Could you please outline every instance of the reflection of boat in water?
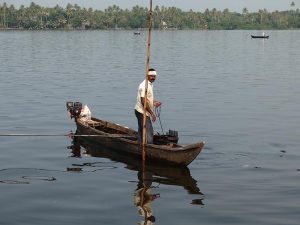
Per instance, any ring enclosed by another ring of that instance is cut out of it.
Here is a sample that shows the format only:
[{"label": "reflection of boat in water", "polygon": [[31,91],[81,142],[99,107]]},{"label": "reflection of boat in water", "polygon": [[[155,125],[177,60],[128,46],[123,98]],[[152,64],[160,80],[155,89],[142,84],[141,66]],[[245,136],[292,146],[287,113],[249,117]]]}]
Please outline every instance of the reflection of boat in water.
[{"label": "reflection of boat in water", "polygon": [[102,148],[88,141],[87,141],[86,137],[81,137],[75,136],[73,140],[72,150],[73,156],[79,157],[81,154],[81,147],[85,148],[85,153],[90,155],[94,157],[98,157],[107,158],[113,161],[121,162],[125,164],[127,169],[131,170],[138,171],[138,175],[139,181],[138,188],[142,188],[144,180],[142,174],[146,174],[146,181],[153,182],[160,184],[180,186],[187,190],[189,194],[198,194],[202,195],[197,185],[197,181],[191,177],[190,170],[185,166],[174,166],[166,164],[156,163],[152,162],[150,163],[146,163],[144,173],[142,173],[143,168],[141,160],[126,154],[117,153],[108,149]]},{"label": "reflection of boat in water", "polygon": [[[89,155],[95,157],[107,158],[113,161],[120,162],[126,165],[125,168],[133,171],[137,171],[138,182],[133,197],[133,203],[137,208],[138,213],[143,219],[139,224],[153,225],[156,220],[155,214],[152,208],[152,202],[155,200],[160,201],[160,184],[183,187],[190,194],[198,196],[198,198],[192,200],[190,204],[203,206],[203,194],[197,185],[197,181],[191,176],[190,171],[187,166],[174,166],[166,164],[156,163],[152,161],[143,165],[141,160],[124,153],[123,154],[103,148],[99,147],[99,145],[89,142],[86,137],[78,136],[73,136],[73,145],[70,146],[74,157],[81,157],[81,152]],[[72,168],[72,171],[78,171],[77,168]]]}]

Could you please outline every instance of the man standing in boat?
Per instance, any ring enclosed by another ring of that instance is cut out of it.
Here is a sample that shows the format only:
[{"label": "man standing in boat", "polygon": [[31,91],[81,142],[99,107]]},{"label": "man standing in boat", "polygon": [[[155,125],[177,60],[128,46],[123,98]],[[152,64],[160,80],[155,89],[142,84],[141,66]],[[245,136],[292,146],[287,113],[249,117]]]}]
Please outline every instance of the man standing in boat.
[{"label": "man standing in boat", "polygon": [[[156,118],[155,114],[154,113],[154,108],[160,106],[161,102],[154,100],[153,87],[153,82],[155,81],[157,73],[156,73],[155,69],[149,69],[148,74],[148,80],[147,97],[146,114],[147,116],[146,121],[147,139],[147,143],[152,144],[153,142],[153,135],[154,133],[153,129],[152,122],[155,122]],[[142,143],[143,127],[144,102],[145,92],[145,86],[146,78],[139,86],[137,96],[137,102],[135,106],[135,114],[137,118],[138,122],[138,143]]]}]

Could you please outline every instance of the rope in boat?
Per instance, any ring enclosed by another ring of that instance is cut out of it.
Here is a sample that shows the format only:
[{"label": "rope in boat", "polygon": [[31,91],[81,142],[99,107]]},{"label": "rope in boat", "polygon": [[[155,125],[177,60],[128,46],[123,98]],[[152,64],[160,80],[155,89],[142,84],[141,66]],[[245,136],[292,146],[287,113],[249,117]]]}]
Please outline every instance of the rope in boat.
[{"label": "rope in boat", "polygon": [[160,125],[162,131],[162,135],[164,135],[164,133],[161,121],[160,116],[161,110],[161,106],[157,106],[159,107],[155,107],[155,113],[156,117],[158,117]]},{"label": "rope in boat", "polygon": [[[161,111],[161,106],[157,106],[159,107],[155,107],[155,114],[156,116],[159,120],[160,126],[162,131],[162,135],[163,135],[165,134],[163,129],[160,117]],[[196,137],[200,138],[202,137],[201,135],[185,134],[180,134],[180,136],[189,137]]]}]

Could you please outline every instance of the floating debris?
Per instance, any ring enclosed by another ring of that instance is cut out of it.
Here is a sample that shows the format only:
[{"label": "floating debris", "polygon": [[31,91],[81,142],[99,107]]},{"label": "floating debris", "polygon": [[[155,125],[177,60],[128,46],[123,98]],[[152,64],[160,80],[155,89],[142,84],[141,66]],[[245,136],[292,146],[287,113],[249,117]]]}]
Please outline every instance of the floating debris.
[{"label": "floating debris", "polygon": [[22,176],[23,179],[36,180],[51,181],[55,181],[56,179],[55,177],[49,176],[50,177],[46,176]]},{"label": "floating debris", "polygon": [[76,172],[82,172],[82,168],[78,167],[74,167],[72,168],[67,168],[67,171]]},{"label": "floating debris", "polygon": [[193,201],[189,204],[196,205],[202,205],[202,206],[206,204],[203,203],[203,199],[196,199],[192,200]]}]

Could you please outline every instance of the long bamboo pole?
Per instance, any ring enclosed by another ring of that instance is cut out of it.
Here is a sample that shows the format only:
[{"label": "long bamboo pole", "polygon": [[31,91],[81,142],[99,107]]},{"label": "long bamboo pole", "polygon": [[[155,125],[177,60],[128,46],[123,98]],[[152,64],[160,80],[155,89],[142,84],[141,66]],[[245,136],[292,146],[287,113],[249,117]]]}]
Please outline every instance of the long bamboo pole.
[{"label": "long bamboo pole", "polygon": [[72,134],[74,133],[66,134],[27,134],[15,133],[11,133],[1,134],[0,132],[0,137],[95,137],[112,138],[133,138],[133,136],[131,135],[113,134],[98,134],[100,135],[94,134],[96,135],[90,134]]},{"label": "long bamboo pole", "polygon": [[143,147],[143,152],[142,156],[144,162],[145,161],[146,155],[147,134],[146,125],[146,113],[147,101],[148,83],[148,75],[150,60],[150,53],[151,39],[152,21],[152,0],[150,0],[150,7],[149,22],[148,41],[147,53],[146,70],[145,89],[144,101],[144,105],[143,124],[143,143],[142,141]]}]

